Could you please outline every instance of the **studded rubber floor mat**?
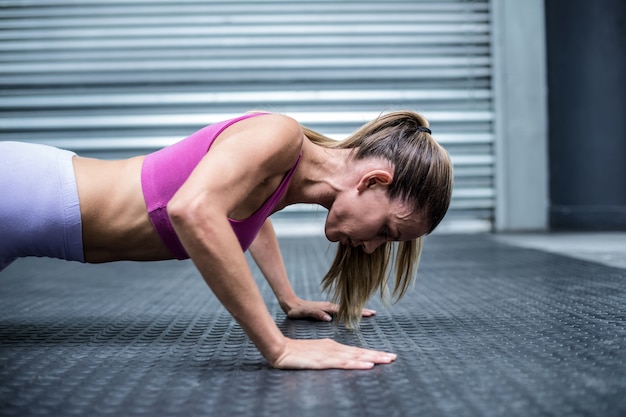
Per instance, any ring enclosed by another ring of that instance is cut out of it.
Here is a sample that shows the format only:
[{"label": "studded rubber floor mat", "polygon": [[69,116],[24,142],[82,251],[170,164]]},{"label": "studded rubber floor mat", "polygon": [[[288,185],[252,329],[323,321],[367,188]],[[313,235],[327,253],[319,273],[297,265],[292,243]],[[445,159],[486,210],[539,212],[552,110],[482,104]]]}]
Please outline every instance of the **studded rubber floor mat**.
[{"label": "studded rubber floor mat", "polygon": [[[537,251],[516,248],[494,242],[490,236],[435,236],[427,239],[417,283],[403,301],[386,309],[377,299],[369,305],[379,311],[376,317],[365,320],[357,333],[331,323],[287,320],[255,268],[253,272],[282,332],[297,339],[329,337],[344,343],[397,352],[398,361],[367,371],[281,371],[270,368],[236,324],[215,299],[189,261],[88,265],[36,258],[17,261],[0,274],[0,415],[13,416],[345,416],[626,416],[626,271]],[[320,298],[319,285],[333,252],[322,238],[281,239],[283,252],[296,292],[303,297]]]}]

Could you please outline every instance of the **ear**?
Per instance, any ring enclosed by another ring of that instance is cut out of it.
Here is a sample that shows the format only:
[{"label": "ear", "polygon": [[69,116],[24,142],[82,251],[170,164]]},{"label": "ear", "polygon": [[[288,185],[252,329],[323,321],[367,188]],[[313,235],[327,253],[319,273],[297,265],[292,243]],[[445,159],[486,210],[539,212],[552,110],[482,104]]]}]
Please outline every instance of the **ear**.
[{"label": "ear", "polygon": [[377,170],[372,170],[364,174],[361,178],[357,186],[357,191],[362,192],[376,186],[382,186],[384,187],[389,186],[392,181],[393,177],[392,173],[389,171],[381,169],[375,169]]}]

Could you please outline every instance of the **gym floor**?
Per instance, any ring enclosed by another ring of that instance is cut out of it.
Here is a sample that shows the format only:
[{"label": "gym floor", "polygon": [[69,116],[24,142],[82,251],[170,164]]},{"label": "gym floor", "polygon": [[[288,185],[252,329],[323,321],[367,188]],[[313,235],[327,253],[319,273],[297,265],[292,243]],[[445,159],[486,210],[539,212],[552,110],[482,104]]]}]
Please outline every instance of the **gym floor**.
[{"label": "gym floor", "polygon": [[[470,416],[626,416],[626,267],[610,262],[597,262],[592,258],[566,256],[507,235],[435,235],[427,238],[416,285],[402,301],[387,308],[376,298],[370,304],[379,314],[364,321],[357,332],[332,323],[287,320],[256,268],[252,267],[263,295],[282,332],[293,338],[331,338],[340,342],[399,353],[397,362],[367,371],[283,371],[272,369],[216,300],[189,261],[87,265],[48,259],[19,259],[0,274],[0,415],[23,416],[140,416]],[[320,299],[319,283],[333,255],[332,247],[320,236],[279,239],[296,293],[305,298]]]}]

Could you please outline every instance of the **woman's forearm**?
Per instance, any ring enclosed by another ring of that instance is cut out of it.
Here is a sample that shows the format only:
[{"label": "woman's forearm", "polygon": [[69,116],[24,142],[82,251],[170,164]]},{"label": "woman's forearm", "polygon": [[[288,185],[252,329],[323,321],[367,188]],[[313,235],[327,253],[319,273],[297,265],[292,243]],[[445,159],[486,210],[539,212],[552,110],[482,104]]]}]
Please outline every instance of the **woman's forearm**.
[{"label": "woman's forearm", "polygon": [[192,211],[174,208],[170,213],[174,227],[183,245],[201,274],[205,281],[220,301],[241,326],[251,340],[267,360],[273,364],[276,359],[280,357],[285,348],[286,340],[276,325],[266,306],[242,252],[239,243],[228,222],[226,216],[212,215],[206,212],[201,216],[194,215]]},{"label": "woman's forearm", "polygon": [[270,286],[283,310],[286,311],[297,299],[289,280],[273,226],[269,218],[267,219],[249,249],[252,257]]}]

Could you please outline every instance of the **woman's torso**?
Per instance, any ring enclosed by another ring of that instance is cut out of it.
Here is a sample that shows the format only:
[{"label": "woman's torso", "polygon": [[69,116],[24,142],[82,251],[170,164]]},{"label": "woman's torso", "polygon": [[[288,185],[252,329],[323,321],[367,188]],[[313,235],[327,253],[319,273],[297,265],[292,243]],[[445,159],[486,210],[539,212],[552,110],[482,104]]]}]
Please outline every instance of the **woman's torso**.
[{"label": "woman's torso", "polygon": [[140,174],[144,156],[114,162],[78,157],[74,158],[74,166],[80,203],[83,233],[83,245],[86,261],[95,263],[119,260],[152,260],[171,259],[171,255],[160,239],[150,222],[141,191]]},{"label": "woman's torso", "polygon": [[[131,159],[115,161],[107,161],[78,157],[74,158],[74,166],[76,174],[83,224],[83,243],[86,261],[95,263],[119,260],[161,260],[175,258],[172,254],[151,222],[142,187],[142,168],[146,156],[140,156]],[[283,174],[260,180],[255,190],[229,217],[241,220],[252,216],[274,192],[284,179]],[[245,124],[238,123],[229,126],[216,137],[213,144],[227,139],[230,134],[246,128]],[[282,208],[283,204],[280,200],[273,211]]]}]

